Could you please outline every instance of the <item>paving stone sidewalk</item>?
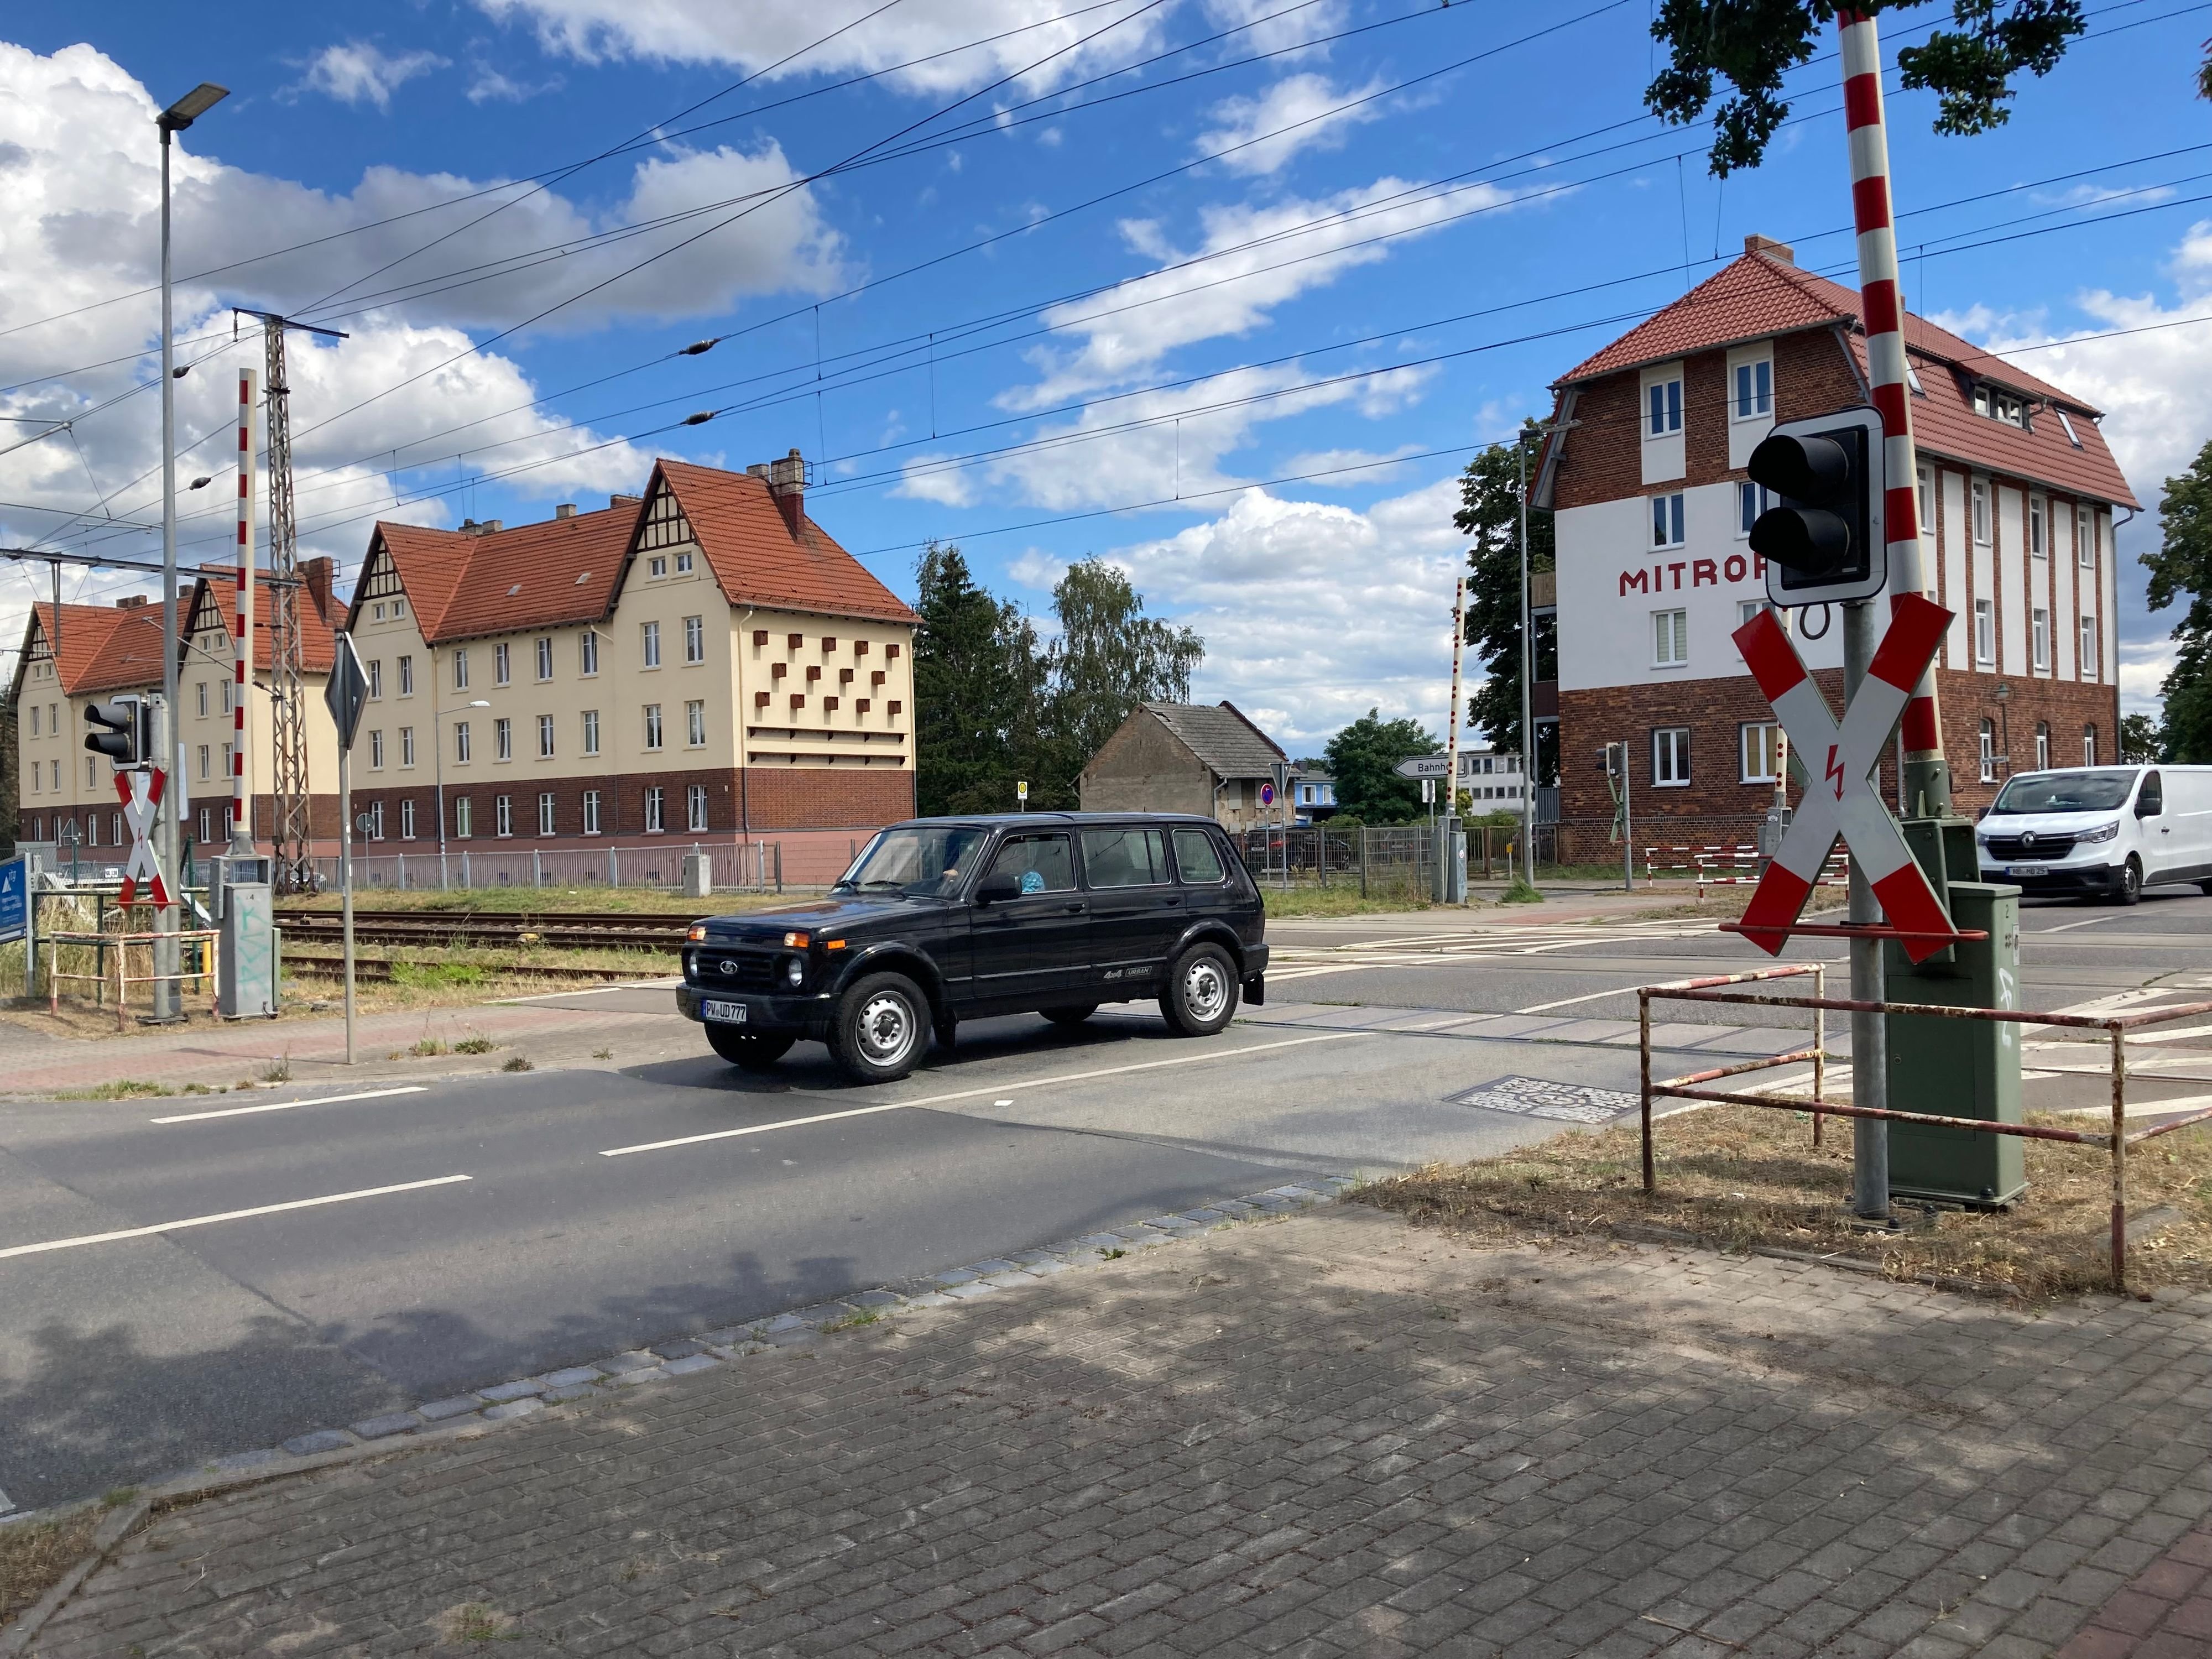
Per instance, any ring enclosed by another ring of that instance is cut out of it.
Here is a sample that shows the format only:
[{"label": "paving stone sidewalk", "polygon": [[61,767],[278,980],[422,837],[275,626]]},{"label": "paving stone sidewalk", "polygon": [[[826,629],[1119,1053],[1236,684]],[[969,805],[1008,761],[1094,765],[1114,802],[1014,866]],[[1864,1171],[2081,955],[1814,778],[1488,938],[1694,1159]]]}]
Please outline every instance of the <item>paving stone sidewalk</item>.
[{"label": "paving stone sidewalk", "polygon": [[2212,1552],[2212,1352],[2204,1340],[2212,1300],[2078,1304],[2039,1316],[1796,1263],[1626,1246],[1482,1248],[1347,1206],[1217,1231],[1000,1293],[977,1295],[430,1444],[223,1494],[166,1514],[124,1546],[32,1645],[34,1655],[399,1654],[490,1645],[506,1653],[1382,1655],[1644,1656],[2110,1656],[2184,1652]]}]

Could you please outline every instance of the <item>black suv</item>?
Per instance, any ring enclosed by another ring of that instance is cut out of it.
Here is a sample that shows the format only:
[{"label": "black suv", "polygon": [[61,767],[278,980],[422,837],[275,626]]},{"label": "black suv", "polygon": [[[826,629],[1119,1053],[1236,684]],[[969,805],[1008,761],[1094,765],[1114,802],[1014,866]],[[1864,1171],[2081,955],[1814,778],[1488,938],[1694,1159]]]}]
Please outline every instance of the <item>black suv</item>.
[{"label": "black suv", "polygon": [[800,1037],[824,1042],[841,1068],[859,1082],[893,1081],[912,1070],[931,1030],[949,1048],[961,1018],[1034,1011],[1062,1025],[1079,1025],[1102,1004],[1156,997],[1170,1029],[1184,1036],[1208,1035],[1228,1024],[1243,995],[1261,1003],[1267,957],[1261,899],[1223,830],[1210,818],[1182,815],[1030,813],[1001,817],[911,820],[882,830],[823,900],[696,922],[689,930],[678,1004],[723,1058],[750,1071],[769,1068]]}]

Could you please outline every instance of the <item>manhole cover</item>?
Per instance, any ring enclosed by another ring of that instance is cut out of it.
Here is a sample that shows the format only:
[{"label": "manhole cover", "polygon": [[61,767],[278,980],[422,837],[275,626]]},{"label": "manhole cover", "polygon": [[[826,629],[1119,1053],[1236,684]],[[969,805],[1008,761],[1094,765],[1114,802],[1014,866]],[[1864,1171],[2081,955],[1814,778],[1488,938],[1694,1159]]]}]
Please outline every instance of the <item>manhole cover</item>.
[{"label": "manhole cover", "polygon": [[1591,1124],[1607,1123],[1638,1108],[1638,1096],[1631,1093],[1513,1075],[1496,1079],[1447,1097],[1449,1103],[1530,1116]]}]

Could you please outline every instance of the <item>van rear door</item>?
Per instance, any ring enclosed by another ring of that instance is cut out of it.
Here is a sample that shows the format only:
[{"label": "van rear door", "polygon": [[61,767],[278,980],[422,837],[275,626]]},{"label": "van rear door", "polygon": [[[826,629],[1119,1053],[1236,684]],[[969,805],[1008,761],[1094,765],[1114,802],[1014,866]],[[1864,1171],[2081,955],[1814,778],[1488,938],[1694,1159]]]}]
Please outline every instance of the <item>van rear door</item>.
[{"label": "van rear door", "polygon": [[2154,866],[2147,878],[2167,882],[2212,880],[2212,767],[2165,767],[2157,773],[2162,787],[2162,809],[2155,818],[2143,822],[2146,863]]}]

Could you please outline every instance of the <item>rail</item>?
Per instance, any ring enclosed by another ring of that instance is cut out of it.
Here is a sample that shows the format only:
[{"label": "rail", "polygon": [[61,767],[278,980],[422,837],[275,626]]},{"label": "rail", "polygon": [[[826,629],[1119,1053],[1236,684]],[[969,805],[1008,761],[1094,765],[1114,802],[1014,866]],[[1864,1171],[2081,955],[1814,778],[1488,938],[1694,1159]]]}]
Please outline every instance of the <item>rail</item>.
[{"label": "rail", "polygon": [[[217,1006],[217,932],[211,930],[188,929],[120,933],[60,930],[39,936],[50,947],[73,945],[94,949],[96,969],[90,975],[61,969],[58,951],[48,959],[49,1015],[58,1015],[59,982],[65,980],[89,982],[103,989],[111,983],[115,987],[118,1030],[127,1030],[127,986],[135,983],[157,983],[168,981],[182,981],[204,980],[209,988],[211,1011]],[[179,968],[171,972],[128,973],[128,947],[142,944],[149,948],[160,939],[178,941]],[[187,967],[184,946],[197,940],[204,945],[204,962]],[[114,974],[107,973],[109,949],[113,949]]]},{"label": "rail", "polygon": [[[2124,1014],[2094,1016],[1826,997],[1821,964],[1790,965],[1638,988],[1640,1126],[1643,1190],[1656,1192],[1652,1102],[1661,1097],[1813,1114],[1814,1144],[1820,1144],[1823,1118],[1830,1115],[2108,1148],[2111,1159],[2110,1262],[2112,1289],[2126,1292],[2126,1152],[2131,1146],[2212,1119],[2212,1105],[2189,1111],[2130,1133],[2125,1124],[2125,1035],[2141,1027],[2212,1012],[2212,1000]],[[2111,1116],[2109,1130],[2090,1131],[1863,1107],[1826,1100],[1825,1016],[1832,1012],[1960,1019],[2106,1032],[2111,1047]],[[1651,1002],[1656,1000],[1811,1010],[1813,1016],[1813,1047],[1655,1083],[1651,1074]],[[1811,1102],[1702,1088],[1697,1085],[1809,1060],[1814,1067]],[[1747,982],[1813,976],[1817,994],[1808,998],[1726,989]]]}]

